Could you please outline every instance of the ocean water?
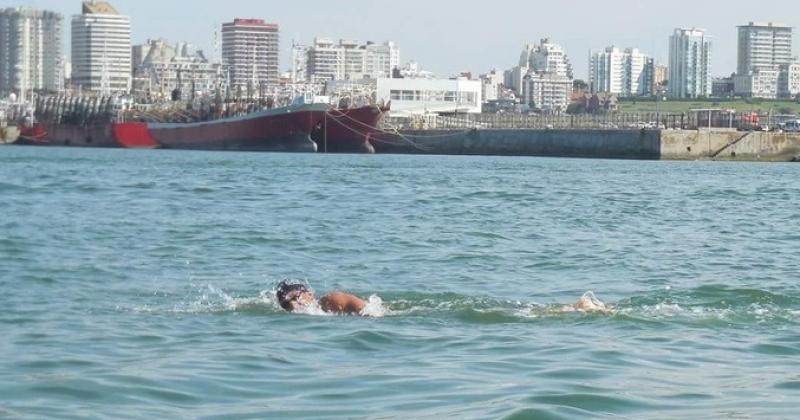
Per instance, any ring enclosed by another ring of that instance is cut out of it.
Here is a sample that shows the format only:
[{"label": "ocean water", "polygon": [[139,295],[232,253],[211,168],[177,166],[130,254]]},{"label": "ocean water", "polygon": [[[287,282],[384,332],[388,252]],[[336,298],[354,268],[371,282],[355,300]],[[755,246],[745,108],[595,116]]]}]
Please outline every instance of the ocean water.
[{"label": "ocean water", "polygon": [[[295,155],[3,147],[0,156],[0,418],[636,418],[796,418],[800,405],[800,166],[777,164],[571,160],[523,158]],[[306,280],[319,294],[342,289],[370,299],[369,318],[287,314],[275,304],[273,288],[282,279]],[[615,309],[610,314],[564,310],[588,291]]]}]

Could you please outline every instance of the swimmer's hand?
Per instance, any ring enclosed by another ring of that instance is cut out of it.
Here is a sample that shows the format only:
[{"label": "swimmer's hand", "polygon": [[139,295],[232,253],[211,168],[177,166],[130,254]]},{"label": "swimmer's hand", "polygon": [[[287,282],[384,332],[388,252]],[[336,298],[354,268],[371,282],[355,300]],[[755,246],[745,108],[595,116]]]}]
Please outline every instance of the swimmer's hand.
[{"label": "swimmer's hand", "polygon": [[322,310],[328,313],[343,315],[362,315],[363,311],[366,306],[366,301],[352,295],[340,292],[333,292],[320,299],[319,303]]},{"label": "swimmer's hand", "polygon": [[588,292],[580,298],[573,306],[574,310],[587,313],[610,314],[615,314],[617,310],[597,299],[593,292]]}]

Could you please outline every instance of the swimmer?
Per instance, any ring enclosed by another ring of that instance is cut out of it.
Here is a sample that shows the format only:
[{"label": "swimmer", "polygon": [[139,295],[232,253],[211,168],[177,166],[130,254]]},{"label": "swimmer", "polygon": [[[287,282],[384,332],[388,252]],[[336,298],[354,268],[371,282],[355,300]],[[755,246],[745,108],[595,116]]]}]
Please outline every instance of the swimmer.
[{"label": "swimmer", "polygon": [[576,303],[570,307],[566,307],[567,311],[574,311],[587,313],[616,314],[617,311],[612,307],[597,299],[593,292],[586,292]]},{"label": "swimmer", "polygon": [[285,310],[290,312],[294,312],[319,305],[320,309],[327,313],[341,315],[362,315],[366,305],[365,301],[355,296],[346,293],[338,292],[332,292],[323,297],[317,302],[313,293],[303,284],[284,281],[278,285],[277,289],[276,296],[281,307]]}]

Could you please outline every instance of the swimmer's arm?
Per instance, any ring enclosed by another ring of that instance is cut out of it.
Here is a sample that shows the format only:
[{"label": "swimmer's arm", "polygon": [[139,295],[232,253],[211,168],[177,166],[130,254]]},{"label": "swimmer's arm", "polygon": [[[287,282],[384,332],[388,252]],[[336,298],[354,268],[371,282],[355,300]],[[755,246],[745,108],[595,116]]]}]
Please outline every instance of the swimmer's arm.
[{"label": "swimmer's arm", "polygon": [[366,302],[355,296],[349,294],[338,292],[333,292],[320,299],[320,306],[323,311],[331,313],[353,315],[360,315],[366,306]]}]

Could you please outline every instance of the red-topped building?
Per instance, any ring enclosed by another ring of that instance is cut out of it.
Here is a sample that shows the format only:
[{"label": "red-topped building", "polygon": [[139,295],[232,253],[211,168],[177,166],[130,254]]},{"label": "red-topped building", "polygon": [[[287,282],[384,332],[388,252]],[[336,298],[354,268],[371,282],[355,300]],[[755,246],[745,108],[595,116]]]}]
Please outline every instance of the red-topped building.
[{"label": "red-topped building", "polygon": [[261,19],[246,19],[238,18],[231,22],[222,24],[222,59],[229,66],[232,89],[246,95],[255,96],[269,85],[277,84],[279,79],[279,28],[277,24],[268,23]]}]

